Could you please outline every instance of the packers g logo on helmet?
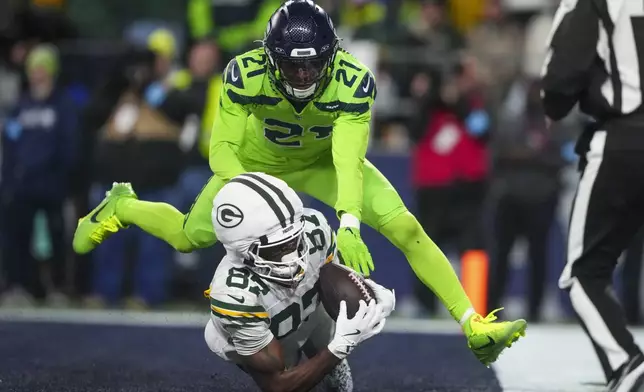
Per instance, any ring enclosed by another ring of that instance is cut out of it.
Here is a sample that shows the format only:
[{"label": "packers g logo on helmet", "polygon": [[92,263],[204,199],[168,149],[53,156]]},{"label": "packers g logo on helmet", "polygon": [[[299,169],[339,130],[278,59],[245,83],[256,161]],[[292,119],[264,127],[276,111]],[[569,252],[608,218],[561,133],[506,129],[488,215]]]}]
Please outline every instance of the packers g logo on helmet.
[{"label": "packers g logo on helmet", "polygon": [[243,222],[244,216],[243,212],[237,207],[233,205],[229,204],[222,204],[217,208],[216,217],[217,221],[222,227],[229,228],[233,228],[237,226]]}]

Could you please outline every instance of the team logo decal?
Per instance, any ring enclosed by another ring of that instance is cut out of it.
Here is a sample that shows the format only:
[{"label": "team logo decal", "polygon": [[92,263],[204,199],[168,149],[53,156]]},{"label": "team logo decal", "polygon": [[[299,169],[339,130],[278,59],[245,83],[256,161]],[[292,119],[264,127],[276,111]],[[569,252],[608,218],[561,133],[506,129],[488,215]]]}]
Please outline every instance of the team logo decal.
[{"label": "team logo decal", "polygon": [[221,226],[227,228],[233,228],[239,225],[244,220],[244,216],[241,210],[237,207],[233,205],[229,204],[221,204],[217,209],[216,219]]}]

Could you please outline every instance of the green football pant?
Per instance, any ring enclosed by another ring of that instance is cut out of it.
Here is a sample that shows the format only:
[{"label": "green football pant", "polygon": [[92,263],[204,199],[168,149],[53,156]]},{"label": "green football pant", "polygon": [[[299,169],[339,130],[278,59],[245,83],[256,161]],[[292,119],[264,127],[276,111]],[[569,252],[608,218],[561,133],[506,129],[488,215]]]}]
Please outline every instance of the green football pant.
[{"label": "green football pant", "polygon": [[[396,217],[406,212],[406,208],[396,191],[389,182],[372,164],[367,161],[364,166],[363,180],[364,192],[364,200],[362,210],[362,221],[377,230]],[[335,169],[330,159],[319,161],[315,164],[302,170],[286,173],[267,173],[283,180],[291,187],[297,191],[311,196],[330,206],[334,206],[337,195],[337,182]],[[184,233],[191,243],[198,248],[210,246],[216,242],[212,220],[212,204],[215,196],[226,183],[214,175],[207,183],[191,208],[184,221]],[[259,168],[249,168],[249,171],[263,171]]]}]

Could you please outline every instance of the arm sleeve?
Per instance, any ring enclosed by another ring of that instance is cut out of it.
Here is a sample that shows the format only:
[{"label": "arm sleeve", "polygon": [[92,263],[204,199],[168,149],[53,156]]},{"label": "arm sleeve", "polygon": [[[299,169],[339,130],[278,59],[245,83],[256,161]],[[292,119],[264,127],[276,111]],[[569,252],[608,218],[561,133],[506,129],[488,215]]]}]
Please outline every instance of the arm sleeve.
[{"label": "arm sleeve", "polygon": [[217,177],[228,180],[246,171],[240,162],[236,153],[243,141],[247,121],[250,113],[242,104],[232,101],[238,95],[229,81],[233,80],[239,84],[242,77],[236,61],[232,60],[227,67],[224,82],[222,86],[219,103],[220,107],[216,114],[211,135],[209,157],[210,168]]},{"label": "arm sleeve", "polygon": [[559,120],[567,115],[578,101],[580,93],[584,91],[588,83],[589,74],[597,54],[596,47],[599,36],[599,17],[593,1],[585,0],[563,0],[556,13],[548,42],[548,51],[542,71],[542,99],[546,115],[553,120]]},{"label": "arm sleeve", "polygon": [[238,354],[242,356],[248,356],[256,354],[270,344],[274,337],[268,328],[260,328],[258,325],[242,327],[229,324],[228,329],[229,333],[232,332],[233,343]]},{"label": "arm sleeve", "polygon": [[335,122],[332,137],[332,155],[337,177],[338,194],[335,209],[339,216],[343,211],[360,219],[363,199],[363,167],[369,142],[371,115],[371,110],[375,97],[375,80],[368,71],[359,87],[350,99],[340,98],[342,110]]},{"label": "arm sleeve", "polygon": [[[231,293],[218,291],[215,293],[211,293],[211,318],[214,323],[220,325],[229,337],[233,344],[237,353],[243,356],[247,356],[255,354],[267,346],[273,339],[273,335],[270,329],[270,320],[267,312],[263,306],[250,303],[253,297],[244,292],[239,292]],[[236,303],[233,298],[245,298],[244,304]]]}]

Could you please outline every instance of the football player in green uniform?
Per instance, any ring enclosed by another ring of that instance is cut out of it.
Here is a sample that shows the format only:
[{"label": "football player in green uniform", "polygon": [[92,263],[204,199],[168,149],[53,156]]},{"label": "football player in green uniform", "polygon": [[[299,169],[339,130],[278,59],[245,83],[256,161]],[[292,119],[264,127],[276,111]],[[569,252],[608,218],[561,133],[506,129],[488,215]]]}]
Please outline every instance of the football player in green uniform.
[{"label": "football player in green uniform", "polygon": [[372,259],[360,235],[360,223],[364,222],[381,233],[403,252],[420,280],[436,294],[465,332],[469,346],[480,361],[487,365],[496,360],[499,354],[525,333],[526,321],[495,322],[494,311],[486,317],[476,314],[450,263],[407,209],[391,184],[365,157],[370,133],[371,110],[376,94],[375,78],[369,69],[353,56],[341,48],[332,21],[326,12],[310,0],[292,0],[282,4],[269,21],[262,47],[237,56],[227,65],[218,111],[213,127],[209,160],[213,174],[186,216],[170,205],[138,200],[130,184],[115,184],[95,210],[80,220],[74,238],[74,250],[79,253],[88,253],[111,234],[130,225],[135,225],[170,244],[179,251],[186,252],[213,245],[216,241],[212,220],[212,208],[215,195],[229,179],[246,172],[264,172],[282,179],[297,191],[305,193],[335,208],[340,221],[336,243],[345,263],[368,276],[373,269]]}]

